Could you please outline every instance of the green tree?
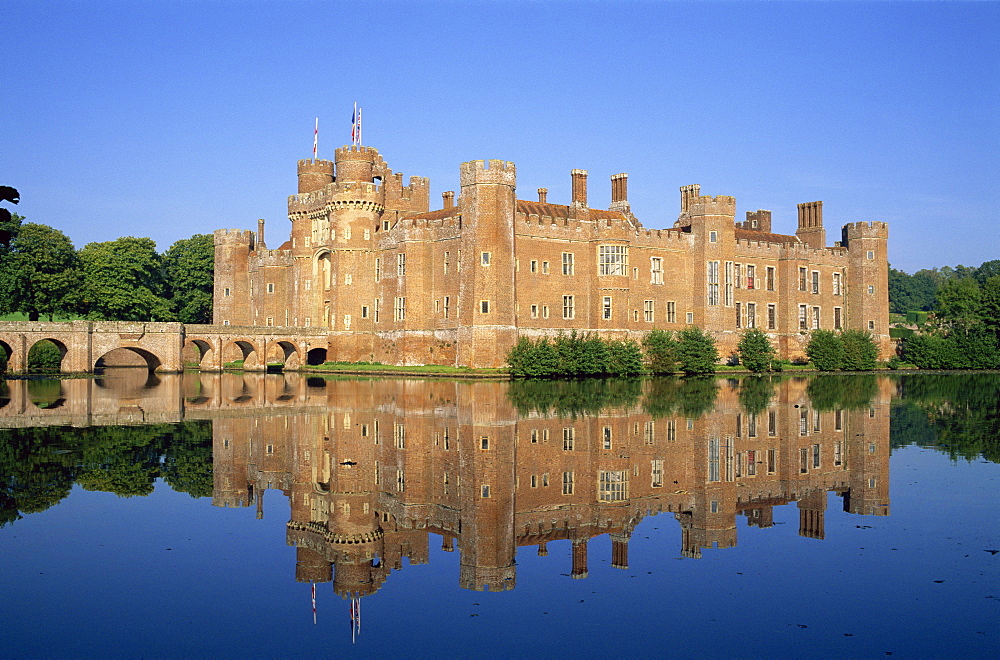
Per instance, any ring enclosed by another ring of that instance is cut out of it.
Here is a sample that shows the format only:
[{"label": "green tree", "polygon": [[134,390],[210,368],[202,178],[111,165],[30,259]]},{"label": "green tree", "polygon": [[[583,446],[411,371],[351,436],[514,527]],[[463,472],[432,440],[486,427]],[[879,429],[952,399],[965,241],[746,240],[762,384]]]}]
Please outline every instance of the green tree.
[{"label": "green tree", "polygon": [[643,337],[642,343],[649,371],[654,374],[667,374],[674,373],[677,369],[677,345],[673,332],[654,328]]},{"label": "green tree", "polygon": [[831,371],[840,369],[844,361],[844,348],[840,336],[830,330],[817,329],[812,332],[809,342],[806,347],[806,353],[815,368],[824,371]]},{"label": "green tree", "polygon": [[767,335],[759,329],[753,328],[745,331],[738,344],[738,352],[741,363],[752,372],[758,373],[770,370],[775,355],[775,351]]},{"label": "green tree", "polygon": [[168,301],[164,297],[164,283],[160,257],[156,251],[154,242],[148,238],[123,237],[113,241],[87,244],[79,253],[83,277],[83,282],[77,301],[78,309],[92,320],[159,321],[173,320]]},{"label": "green tree", "polygon": [[27,369],[29,373],[42,374],[59,374],[60,368],[63,357],[62,351],[52,342],[48,340],[40,340],[33,345],[28,352],[27,361]]},{"label": "green tree", "polygon": [[936,298],[936,306],[940,316],[949,321],[961,324],[967,324],[974,323],[979,320],[981,300],[981,293],[978,283],[971,277],[948,280],[938,291]]},{"label": "green tree", "polygon": [[634,376],[642,372],[643,368],[642,352],[638,344],[632,340],[612,340],[607,343],[605,372],[612,376]]},{"label": "green tree", "polygon": [[695,325],[678,332],[677,355],[680,368],[685,374],[705,374],[714,373],[716,364],[718,360],[718,352],[713,337]]},{"label": "green tree", "polygon": [[843,347],[843,369],[858,371],[875,369],[878,361],[878,347],[871,333],[865,331],[850,329],[843,332],[839,338]]},{"label": "green tree", "polygon": [[738,397],[741,408],[749,413],[759,414],[766,410],[774,394],[774,380],[768,376],[752,376],[741,379]]},{"label": "green tree", "polygon": [[33,321],[37,321],[41,315],[68,311],[70,307],[69,295],[78,284],[79,278],[77,254],[69,238],[59,230],[40,224],[29,223],[21,225],[7,252],[0,261],[0,297],[6,312],[23,312]]},{"label": "green tree", "polygon": [[165,252],[162,259],[166,285],[176,319],[184,323],[211,323],[214,279],[214,239],[212,235],[197,234],[190,238],[177,241]]},{"label": "green tree", "polygon": [[[979,312],[980,318],[985,327],[995,335],[1000,341],[1000,275],[994,275],[983,282],[981,286],[981,306]],[[1000,263],[1000,262],[987,262],[990,263]]]}]

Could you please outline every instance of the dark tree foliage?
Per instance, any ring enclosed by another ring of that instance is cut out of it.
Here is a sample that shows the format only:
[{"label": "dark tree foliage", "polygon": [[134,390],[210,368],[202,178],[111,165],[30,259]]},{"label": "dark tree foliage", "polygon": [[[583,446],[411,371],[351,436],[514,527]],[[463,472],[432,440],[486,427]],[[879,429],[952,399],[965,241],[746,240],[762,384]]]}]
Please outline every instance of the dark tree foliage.
[{"label": "dark tree foliage", "polygon": [[643,339],[642,344],[646,359],[648,370],[654,374],[671,374],[677,372],[677,343],[673,332],[659,329],[654,329],[647,333]]},{"label": "dark tree foliage", "polygon": [[677,415],[693,418],[701,417],[714,409],[718,391],[718,385],[714,377],[697,377],[695,378],[658,378],[650,381],[650,386],[642,403],[643,410],[655,419]]},{"label": "dark tree foliage", "polygon": [[842,332],[840,336],[840,340],[843,347],[843,358],[842,369],[852,371],[870,371],[876,368],[878,361],[878,347],[871,333],[859,330],[850,329]]},{"label": "dark tree foliage", "polygon": [[561,333],[552,340],[544,337],[534,340],[522,337],[508,354],[507,359],[511,374],[516,378],[562,378],[608,376],[624,377],[638,375],[642,370],[642,353],[635,341],[605,340],[592,333],[579,333],[575,330],[568,334]]},{"label": "dark tree foliage", "polygon": [[806,347],[806,353],[815,368],[821,371],[833,371],[841,368],[844,361],[844,348],[839,336],[831,330],[817,329],[812,332],[809,342]]},{"label": "dark tree foliage", "polygon": [[775,351],[767,335],[759,329],[753,328],[745,331],[738,344],[738,352],[741,364],[752,372],[759,373],[771,370],[775,355]]},{"label": "dark tree foliage", "polygon": [[48,340],[40,340],[33,345],[29,351],[27,358],[27,369],[29,373],[40,374],[56,374],[60,373],[60,368],[63,356],[61,350],[52,342]]},{"label": "dark tree foliage", "polygon": [[691,326],[678,333],[677,353],[680,370],[687,375],[709,374],[714,373],[719,357],[714,339],[706,332],[696,326]]},{"label": "dark tree foliage", "polygon": [[79,312],[94,320],[153,321],[168,321],[172,319],[169,301],[164,297],[165,285],[160,255],[156,253],[154,241],[147,238],[122,237],[113,241],[87,244],[79,253],[83,276],[82,285],[77,293],[75,303]]},{"label": "dark tree foliage", "polygon": [[190,238],[177,241],[164,253],[162,258],[165,277],[166,294],[170,299],[175,318],[182,323],[211,323],[214,279],[214,239],[212,235],[197,234]]}]

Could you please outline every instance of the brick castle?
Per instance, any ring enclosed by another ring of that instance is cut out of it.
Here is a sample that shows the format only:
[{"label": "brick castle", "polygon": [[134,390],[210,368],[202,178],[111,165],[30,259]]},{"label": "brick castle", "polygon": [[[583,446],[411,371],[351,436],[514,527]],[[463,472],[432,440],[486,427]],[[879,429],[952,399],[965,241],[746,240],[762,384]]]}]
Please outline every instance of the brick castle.
[{"label": "brick castle", "polygon": [[713,334],[723,357],[733,353],[743,329],[756,327],[768,333],[782,358],[800,357],[813,329],[857,329],[873,333],[883,357],[889,355],[887,225],[881,221],[844,224],[840,240],[828,247],[821,201],[798,204],[798,227],[794,235],[772,233],[770,210],[751,211],[738,223],[734,197],[701,195],[699,185],[680,187],[680,217],[670,229],[645,229],[629,208],[626,173],[613,175],[609,209],[590,208],[585,170],[572,170],[572,198],[567,205],[548,202],[546,188],[537,189],[537,201],[517,200],[515,164],[499,160],[466,162],[460,166],[460,192],[443,192],[443,209],[429,210],[429,179],[393,173],[375,148],[348,145],[335,151],[335,160],[309,159],[298,161],[298,194],[289,197],[290,238],[275,249],[265,247],[263,219],[257,231],[221,230],[215,232],[214,324],[322,328],[330,334],[325,360],[494,367],[504,365],[506,354],[521,336],[536,337],[574,329],[608,337],[639,339],[652,328],[676,330],[696,324]]}]

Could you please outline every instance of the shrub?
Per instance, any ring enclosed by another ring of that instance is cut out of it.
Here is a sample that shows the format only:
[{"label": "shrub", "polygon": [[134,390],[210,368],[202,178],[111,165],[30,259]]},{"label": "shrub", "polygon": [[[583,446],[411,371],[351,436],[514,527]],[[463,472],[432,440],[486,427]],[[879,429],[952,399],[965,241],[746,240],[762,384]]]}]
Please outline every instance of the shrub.
[{"label": "shrub", "polygon": [[621,341],[617,339],[607,342],[606,351],[607,358],[605,372],[614,376],[632,376],[641,373],[643,368],[642,352],[637,343],[632,340]]},{"label": "shrub", "polygon": [[709,374],[715,372],[715,365],[719,358],[714,339],[707,333],[695,325],[678,332],[677,355],[680,368],[685,374]]},{"label": "shrub", "polygon": [[754,328],[745,331],[738,344],[739,361],[749,370],[756,373],[764,372],[769,370],[774,360],[775,352],[767,335],[759,329]]},{"label": "shrub", "polygon": [[677,369],[677,342],[672,331],[654,329],[645,335],[642,341],[642,345],[645,352],[645,356],[649,371],[656,374],[674,373]]},{"label": "shrub", "polygon": [[846,370],[864,371],[875,370],[878,360],[878,348],[871,333],[858,330],[846,330],[841,334],[840,339],[843,349],[843,359],[842,368]]},{"label": "shrub", "polygon": [[844,347],[840,337],[834,331],[818,329],[814,331],[806,348],[806,353],[816,369],[823,371],[832,371],[842,368],[844,361]]}]

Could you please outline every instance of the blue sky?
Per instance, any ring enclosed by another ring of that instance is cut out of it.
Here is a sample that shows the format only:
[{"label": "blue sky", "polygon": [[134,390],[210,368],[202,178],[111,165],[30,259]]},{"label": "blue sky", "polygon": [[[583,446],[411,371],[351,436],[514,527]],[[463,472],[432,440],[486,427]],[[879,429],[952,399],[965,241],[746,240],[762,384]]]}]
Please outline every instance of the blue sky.
[{"label": "blue sky", "polygon": [[353,101],[363,105],[365,143],[378,148],[395,172],[431,177],[433,209],[440,206],[440,192],[457,188],[459,163],[484,157],[511,160],[518,165],[518,197],[534,200],[537,187],[549,187],[549,202],[568,203],[571,168],[588,169],[590,206],[607,208],[612,174],[628,171],[631,207],[646,227],[669,227],[677,217],[680,186],[699,182],[703,193],[735,195],[740,219],[746,210],[772,209],[775,232],[794,233],[797,202],[823,200],[829,242],[838,239],[841,224],[865,219],[890,222],[890,262],[908,272],[939,265],[978,265],[1000,253],[1000,3],[406,2],[50,2],[6,0],[4,14],[0,183],[20,189],[22,216],[64,230],[77,246],[127,235],[150,236],[165,250],[175,240],[225,227],[255,228],[258,216],[267,219],[269,245],[287,236],[286,196],[295,192],[295,162],[311,155],[313,120],[319,116],[321,158],[349,140]]}]

